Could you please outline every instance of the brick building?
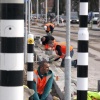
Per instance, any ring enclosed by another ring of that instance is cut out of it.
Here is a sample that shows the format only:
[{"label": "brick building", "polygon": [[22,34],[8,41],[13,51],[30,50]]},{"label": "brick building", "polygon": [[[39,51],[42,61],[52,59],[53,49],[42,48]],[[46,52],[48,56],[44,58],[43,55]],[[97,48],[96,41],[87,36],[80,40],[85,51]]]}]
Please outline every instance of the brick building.
[{"label": "brick building", "polygon": [[[54,5],[54,0],[47,0],[47,11],[51,12]],[[45,2],[43,2],[43,8],[45,11]]]}]

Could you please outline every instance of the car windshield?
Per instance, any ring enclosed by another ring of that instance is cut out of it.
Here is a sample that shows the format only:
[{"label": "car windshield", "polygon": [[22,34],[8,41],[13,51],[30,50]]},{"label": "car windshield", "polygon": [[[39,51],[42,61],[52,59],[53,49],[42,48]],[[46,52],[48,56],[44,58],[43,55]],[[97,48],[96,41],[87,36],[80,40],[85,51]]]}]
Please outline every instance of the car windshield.
[{"label": "car windshield", "polygon": [[71,16],[71,19],[78,19],[78,17],[76,16]]},{"label": "car windshield", "polygon": [[99,17],[99,14],[95,14],[95,17]]}]

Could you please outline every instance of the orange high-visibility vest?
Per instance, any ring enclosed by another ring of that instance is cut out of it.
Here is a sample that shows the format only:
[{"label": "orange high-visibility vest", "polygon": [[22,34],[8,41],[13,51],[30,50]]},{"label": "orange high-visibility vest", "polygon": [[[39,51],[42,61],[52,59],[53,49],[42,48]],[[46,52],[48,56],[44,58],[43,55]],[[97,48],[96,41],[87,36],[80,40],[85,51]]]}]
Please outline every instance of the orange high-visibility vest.
[{"label": "orange high-visibility vest", "polygon": [[46,49],[50,48],[51,47],[47,44],[45,44],[44,47]]},{"label": "orange high-visibility vest", "polygon": [[38,74],[37,70],[34,70],[34,77],[33,81],[37,82],[36,83],[37,89],[38,94],[42,94],[44,91],[44,87],[45,89],[46,84],[51,76],[51,74],[47,76],[45,76],[41,79]]},{"label": "orange high-visibility vest", "polygon": [[54,24],[52,23],[47,23],[50,25],[54,28]]},{"label": "orange high-visibility vest", "polygon": [[47,31],[50,31],[50,25],[49,24],[45,24],[46,27],[47,25]]},{"label": "orange high-visibility vest", "polygon": [[[45,44],[44,47],[46,49],[51,48],[48,44]],[[51,41],[55,42],[57,41],[53,40]]]},{"label": "orange high-visibility vest", "polygon": [[45,25],[49,26],[51,25],[54,29],[54,24],[52,23],[48,23]]},{"label": "orange high-visibility vest", "polygon": [[[64,58],[66,53],[66,42],[59,42],[55,43],[55,49],[57,45],[60,45],[61,47],[62,56],[60,56],[60,58]],[[73,49],[73,46],[70,46],[70,51],[74,50]]]}]

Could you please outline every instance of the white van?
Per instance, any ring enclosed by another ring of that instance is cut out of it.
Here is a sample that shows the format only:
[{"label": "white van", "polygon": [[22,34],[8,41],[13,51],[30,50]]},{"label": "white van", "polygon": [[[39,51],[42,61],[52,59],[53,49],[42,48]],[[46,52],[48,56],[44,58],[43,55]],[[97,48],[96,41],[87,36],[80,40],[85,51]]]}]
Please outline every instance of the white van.
[{"label": "white van", "polygon": [[94,24],[97,24],[97,21],[99,17],[99,12],[93,12],[93,19],[92,19]]},{"label": "white van", "polygon": [[91,19],[95,25],[96,23],[97,25],[97,21],[99,17],[99,12],[89,12],[88,17],[88,19],[89,23]]}]

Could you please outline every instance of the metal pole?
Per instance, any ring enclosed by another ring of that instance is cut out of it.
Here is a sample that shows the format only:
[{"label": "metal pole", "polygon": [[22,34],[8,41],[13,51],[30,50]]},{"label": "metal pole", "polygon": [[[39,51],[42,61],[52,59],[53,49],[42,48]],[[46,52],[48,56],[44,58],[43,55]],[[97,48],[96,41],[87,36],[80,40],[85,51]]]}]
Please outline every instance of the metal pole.
[{"label": "metal pole", "polygon": [[38,19],[38,11],[39,7],[38,4],[38,0],[37,1],[37,21]]},{"label": "metal pole", "polygon": [[28,0],[28,34],[30,34],[30,1],[32,0]]},{"label": "metal pole", "polygon": [[24,52],[25,56],[24,58],[25,64],[27,62],[27,58],[26,60],[27,56],[27,0],[25,2],[25,45]]},{"label": "metal pole", "polygon": [[24,0],[0,0],[0,22],[3,24],[0,24],[0,37],[1,41],[0,58],[0,100],[23,100],[24,98],[23,99],[24,94],[23,89],[23,80],[24,62],[24,48],[23,50],[24,44]]},{"label": "metal pole", "polygon": [[[31,89],[33,89],[33,65],[34,61],[33,63],[34,59],[34,53],[33,55],[34,50],[33,52],[34,47],[33,49],[34,45],[34,38],[33,34],[28,34],[28,41],[27,46],[28,44],[28,51],[27,49],[28,53],[27,51],[28,55],[27,59],[28,57],[27,64],[27,86]],[[29,98],[29,100],[34,100],[31,98]]]},{"label": "metal pole", "polygon": [[66,51],[65,64],[65,97],[64,95],[65,99],[66,100],[71,100],[71,63],[70,50],[70,8],[71,0],[66,0],[66,49],[67,47]]},{"label": "metal pole", "polygon": [[32,6],[32,0],[31,3],[31,21],[32,19],[32,11],[33,13]]},{"label": "metal pole", "polygon": [[88,83],[88,43],[89,39],[88,26],[88,0],[80,0],[80,6],[79,15],[80,19],[79,17],[80,21],[79,25],[78,38],[78,48],[77,52],[78,50],[78,54],[77,69],[77,100],[87,100]]},{"label": "metal pole", "polygon": [[99,20],[100,18],[100,0],[99,1]]},{"label": "metal pole", "polygon": [[57,5],[57,17],[58,15],[57,19],[57,23],[59,26],[59,0],[58,0]]},{"label": "metal pole", "polygon": [[46,21],[47,23],[47,0],[45,0],[45,11]]}]

